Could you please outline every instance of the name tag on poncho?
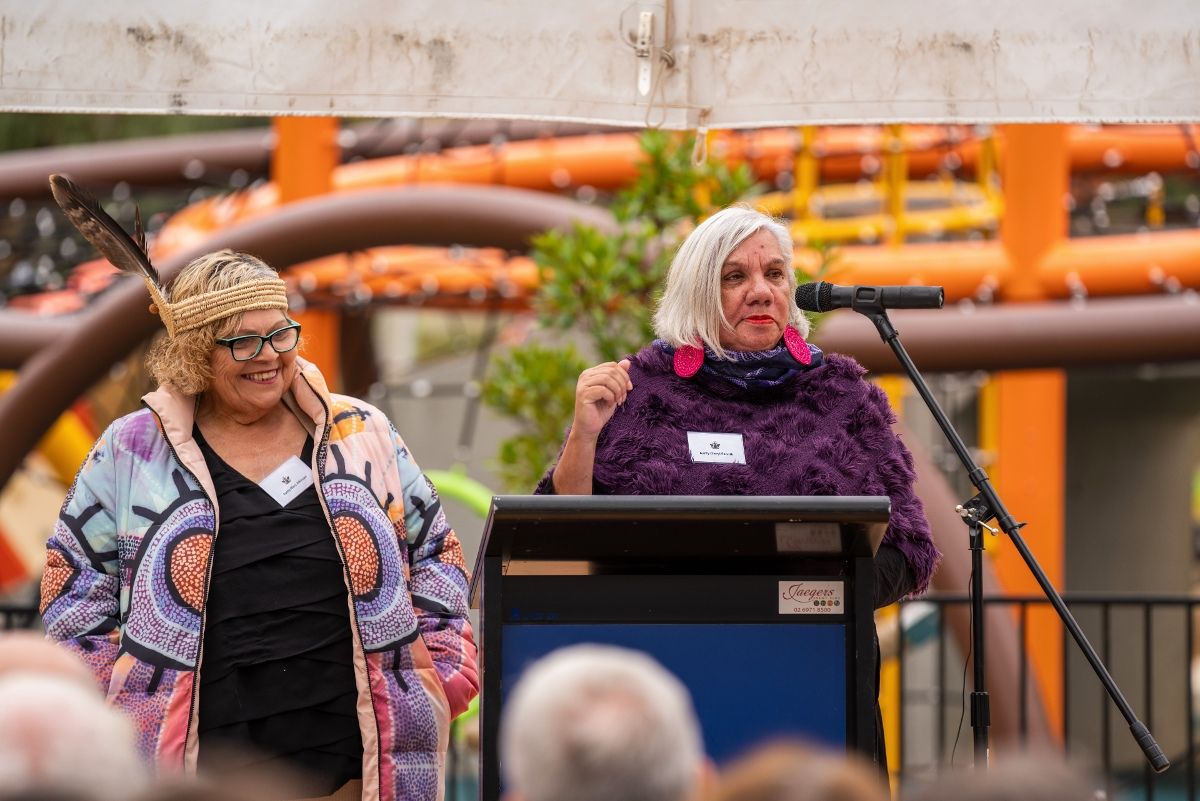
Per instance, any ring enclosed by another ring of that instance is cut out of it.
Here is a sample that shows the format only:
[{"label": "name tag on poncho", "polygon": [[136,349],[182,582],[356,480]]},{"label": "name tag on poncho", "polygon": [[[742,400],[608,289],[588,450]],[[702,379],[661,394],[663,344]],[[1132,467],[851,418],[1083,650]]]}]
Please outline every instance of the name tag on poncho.
[{"label": "name tag on poncho", "polygon": [[742,434],[732,433],[688,432],[688,442],[693,462],[746,464],[745,459]]}]

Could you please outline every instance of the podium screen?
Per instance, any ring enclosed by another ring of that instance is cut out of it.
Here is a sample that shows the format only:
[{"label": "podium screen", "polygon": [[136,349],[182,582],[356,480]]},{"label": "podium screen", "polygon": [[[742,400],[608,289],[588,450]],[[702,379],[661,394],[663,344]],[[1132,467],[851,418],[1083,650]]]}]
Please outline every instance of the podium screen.
[{"label": "podium screen", "polygon": [[789,624],[692,623],[550,624],[504,624],[501,685],[504,702],[526,665],[560,647],[586,642],[616,645],[642,651],[658,660],[690,689],[700,722],[708,755],[721,764],[761,741],[780,736],[804,737],[841,750],[847,745],[846,626],[840,622]]}]

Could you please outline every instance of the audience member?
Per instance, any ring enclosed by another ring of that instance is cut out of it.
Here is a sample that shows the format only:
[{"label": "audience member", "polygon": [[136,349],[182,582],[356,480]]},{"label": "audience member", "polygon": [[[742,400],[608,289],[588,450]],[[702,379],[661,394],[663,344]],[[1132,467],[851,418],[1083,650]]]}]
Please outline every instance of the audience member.
[{"label": "audience member", "polygon": [[0,674],[0,788],[11,796],[67,798],[76,795],[100,801],[123,801],[143,789],[149,777],[137,751],[133,725],[119,713],[107,706],[90,679],[87,686],[75,678],[61,675],[41,675],[29,669]]},{"label": "audience member", "polygon": [[686,688],[654,660],[642,653],[612,646],[580,645],[560,649],[532,665],[522,676],[507,701],[502,717],[501,762],[508,797],[514,801],[689,801],[700,797],[709,769],[704,755],[699,725]]},{"label": "audience member", "polygon": [[40,675],[51,675],[78,682],[83,686],[96,688],[96,683],[91,672],[79,658],[61,646],[45,639],[43,635],[30,631],[0,632],[0,677],[21,672],[30,672]]},{"label": "audience member", "polygon": [[723,772],[709,801],[887,801],[891,796],[880,772],[860,757],[830,751],[816,746],[793,742],[782,741],[762,746],[733,763]]},{"label": "audience member", "polygon": [[967,768],[944,774],[931,784],[905,796],[905,801],[1094,801],[1105,797],[1098,781],[1087,772],[1059,757],[1028,754],[1021,754],[993,759],[985,771]]}]

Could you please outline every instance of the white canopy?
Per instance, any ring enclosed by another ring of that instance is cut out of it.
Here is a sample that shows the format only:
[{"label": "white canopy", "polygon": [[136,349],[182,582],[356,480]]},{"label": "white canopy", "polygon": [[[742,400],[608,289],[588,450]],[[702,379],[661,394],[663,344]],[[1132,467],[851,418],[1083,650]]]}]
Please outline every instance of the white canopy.
[{"label": "white canopy", "polygon": [[1200,3],[1196,0],[997,0],[993,2],[873,0],[409,0],[208,0],[188,3],[181,0],[0,0],[0,110],[265,115],[318,115],[536,119],[679,128],[878,122],[1131,122],[1200,120]]}]

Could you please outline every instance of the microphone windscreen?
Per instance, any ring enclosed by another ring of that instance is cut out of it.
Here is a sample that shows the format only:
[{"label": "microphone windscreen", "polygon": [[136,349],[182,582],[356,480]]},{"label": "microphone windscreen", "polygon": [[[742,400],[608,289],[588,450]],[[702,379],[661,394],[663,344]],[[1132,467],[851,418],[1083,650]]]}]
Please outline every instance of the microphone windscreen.
[{"label": "microphone windscreen", "polygon": [[830,285],[826,282],[809,282],[799,286],[795,293],[796,304],[801,310],[813,312],[820,312],[828,310],[831,292]]}]

